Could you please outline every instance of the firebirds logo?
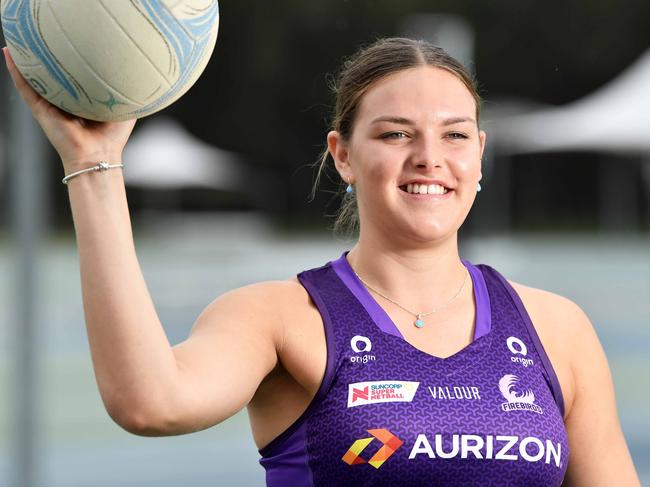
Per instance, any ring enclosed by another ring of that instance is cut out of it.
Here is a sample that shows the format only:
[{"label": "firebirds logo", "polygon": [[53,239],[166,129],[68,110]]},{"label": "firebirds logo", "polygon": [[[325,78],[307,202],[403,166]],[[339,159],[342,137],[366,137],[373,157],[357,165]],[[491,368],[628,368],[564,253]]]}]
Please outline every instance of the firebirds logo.
[{"label": "firebirds logo", "polygon": [[[343,461],[349,465],[354,465],[367,463],[378,469],[382,466],[384,462],[393,455],[398,448],[402,446],[404,442],[386,429],[371,429],[367,430],[373,437],[368,438],[364,438],[356,440],[342,458]],[[363,451],[374,439],[381,441],[383,445],[367,462],[360,456]]]},{"label": "firebirds logo", "polygon": [[543,410],[539,405],[534,404],[535,396],[532,390],[528,389],[518,394],[515,389],[516,383],[520,380],[516,375],[509,374],[502,377],[499,382],[499,388],[501,393],[508,402],[502,403],[501,408],[504,412],[507,412],[517,410],[528,410],[539,414],[543,414]]},{"label": "firebirds logo", "polygon": [[373,382],[365,382],[349,384],[348,401],[347,408],[375,403],[398,402],[411,402],[419,386],[419,382],[392,381],[377,381]]}]

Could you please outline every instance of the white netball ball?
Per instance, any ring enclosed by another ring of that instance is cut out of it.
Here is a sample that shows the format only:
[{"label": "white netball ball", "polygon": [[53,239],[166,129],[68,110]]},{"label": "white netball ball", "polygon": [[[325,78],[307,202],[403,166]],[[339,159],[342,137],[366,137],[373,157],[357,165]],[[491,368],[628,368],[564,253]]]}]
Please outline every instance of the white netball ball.
[{"label": "white netball ball", "polygon": [[194,84],[205,68],[215,46],[219,21],[219,9],[217,0],[2,0],[1,9],[4,37],[17,67],[34,88],[45,98],[62,109],[78,116],[99,121],[116,121],[147,116],[168,106],[179,98]]}]

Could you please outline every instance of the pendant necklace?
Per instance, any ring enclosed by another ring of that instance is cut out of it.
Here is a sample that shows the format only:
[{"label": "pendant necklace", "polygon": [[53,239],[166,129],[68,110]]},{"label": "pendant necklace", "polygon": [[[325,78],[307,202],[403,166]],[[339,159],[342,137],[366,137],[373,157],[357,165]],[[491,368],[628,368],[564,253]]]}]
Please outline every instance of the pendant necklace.
[{"label": "pendant necklace", "polygon": [[365,286],[377,294],[391,302],[410,314],[417,318],[414,323],[414,327],[420,328],[424,327],[425,323],[423,318],[438,311],[439,310],[447,306],[452,302],[459,296],[465,285],[469,272],[466,271],[465,277],[463,282],[460,288],[456,294],[448,301],[434,310],[427,313],[416,313],[406,308],[400,304],[388,297],[383,294],[372,287],[367,283],[353,270],[354,273]]}]

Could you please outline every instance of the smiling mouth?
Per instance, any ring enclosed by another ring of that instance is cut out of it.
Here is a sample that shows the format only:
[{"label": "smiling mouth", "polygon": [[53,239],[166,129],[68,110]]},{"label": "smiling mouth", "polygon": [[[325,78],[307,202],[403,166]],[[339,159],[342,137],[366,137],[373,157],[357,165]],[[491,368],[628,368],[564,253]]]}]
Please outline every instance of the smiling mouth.
[{"label": "smiling mouth", "polygon": [[399,186],[400,189],[405,192],[410,194],[433,195],[442,195],[454,190],[435,184],[430,185],[418,184],[409,184],[405,185]]}]

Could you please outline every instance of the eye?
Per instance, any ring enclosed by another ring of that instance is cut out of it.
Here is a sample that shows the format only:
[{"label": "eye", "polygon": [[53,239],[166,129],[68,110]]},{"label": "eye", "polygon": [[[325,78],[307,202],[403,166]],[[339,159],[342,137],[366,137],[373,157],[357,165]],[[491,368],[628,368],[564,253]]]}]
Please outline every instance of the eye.
[{"label": "eye", "polygon": [[397,140],[402,139],[408,137],[407,133],[401,132],[388,132],[381,135],[380,138],[384,139],[388,139]]},{"label": "eye", "polygon": [[469,138],[466,134],[458,132],[451,132],[446,135],[448,138],[455,139],[467,139]]}]

